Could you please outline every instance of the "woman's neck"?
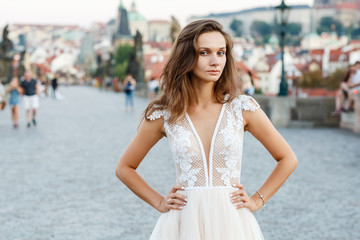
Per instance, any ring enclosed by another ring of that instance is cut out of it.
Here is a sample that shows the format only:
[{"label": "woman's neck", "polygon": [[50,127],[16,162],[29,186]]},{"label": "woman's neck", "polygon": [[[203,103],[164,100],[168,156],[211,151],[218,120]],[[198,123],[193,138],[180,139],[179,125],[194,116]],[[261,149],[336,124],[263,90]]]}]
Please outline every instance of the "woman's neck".
[{"label": "woman's neck", "polygon": [[212,103],[216,102],[216,100],[213,89],[215,83],[211,82],[203,83],[205,82],[195,81],[193,82],[197,82],[193,85],[196,95],[197,99],[197,103],[196,105],[200,107],[205,107]]}]

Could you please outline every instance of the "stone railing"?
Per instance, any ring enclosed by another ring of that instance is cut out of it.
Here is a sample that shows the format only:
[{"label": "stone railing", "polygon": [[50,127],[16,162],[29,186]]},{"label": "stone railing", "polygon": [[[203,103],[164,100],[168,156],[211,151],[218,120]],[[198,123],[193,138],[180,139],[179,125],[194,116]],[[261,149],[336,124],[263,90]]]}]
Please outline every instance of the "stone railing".
[{"label": "stone railing", "polygon": [[340,127],[342,128],[351,130],[357,133],[360,133],[360,94],[355,94],[353,95],[354,101],[354,111],[352,112],[342,112],[341,114],[341,118]]},{"label": "stone railing", "polygon": [[356,94],[354,97],[355,105],[355,122],[354,126],[353,131],[357,133],[360,133],[360,94]]},{"label": "stone railing", "polygon": [[306,98],[284,97],[273,97],[258,95],[253,96],[259,103],[272,122],[277,127],[339,127],[340,117],[331,114],[335,107],[335,97],[312,97]]}]

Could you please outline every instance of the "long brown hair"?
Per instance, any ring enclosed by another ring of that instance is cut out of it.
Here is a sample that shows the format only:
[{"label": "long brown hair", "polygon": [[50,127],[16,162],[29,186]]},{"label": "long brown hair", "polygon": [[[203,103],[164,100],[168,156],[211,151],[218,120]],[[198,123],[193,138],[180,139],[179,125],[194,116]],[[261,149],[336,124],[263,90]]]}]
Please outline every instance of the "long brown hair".
[{"label": "long brown hair", "polygon": [[[161,77],[162,81],[161,86],[163,93],[158,99],[151,102],[146,109],[144,113],[144,119],[155,109],[164,109],[170,112],[169,122],[174,122],[181,117],[197,103],[197,98],[192,84],[191,73],[195,66],[199,56],[197,45],[197,38],[203,33],[216,31],[222,34],[225,39],[226,45],[226,63],[221,76],[214,86],[214,92],[216,99],[219,103],[223,103],[231,101],[235,96],[235,85],[234,81],[236,77],[236,73],[232,49],[233,45],[231,37],[222,30],[222,26],[217,21],[209,19],[203,19],[189,23],[180,33],[174,44],[170,55],[163,69]],[[229,95],[229,97],[225,99],[225,95]]]}]

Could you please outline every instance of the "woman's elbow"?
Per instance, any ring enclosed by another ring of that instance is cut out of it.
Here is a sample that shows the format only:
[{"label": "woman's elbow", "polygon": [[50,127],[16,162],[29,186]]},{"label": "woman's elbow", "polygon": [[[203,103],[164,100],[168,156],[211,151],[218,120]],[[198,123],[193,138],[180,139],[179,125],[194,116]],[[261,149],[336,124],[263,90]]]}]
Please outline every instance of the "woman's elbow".
[{"label": "woman's elbow", "polygon": [[116,168],[115,173],[117,177],[120,181],[124,181],[121,179],[123,179],[125,174],[124,171],[125,173],[124,169],[126,168],[120,165],[119,164]]},{"label": "woman's elbow", "polygon": [[296,156],[294,155],[291,159],[291,163],[293,168],[293,172],[297,167],[298,165],[298,161]]}]

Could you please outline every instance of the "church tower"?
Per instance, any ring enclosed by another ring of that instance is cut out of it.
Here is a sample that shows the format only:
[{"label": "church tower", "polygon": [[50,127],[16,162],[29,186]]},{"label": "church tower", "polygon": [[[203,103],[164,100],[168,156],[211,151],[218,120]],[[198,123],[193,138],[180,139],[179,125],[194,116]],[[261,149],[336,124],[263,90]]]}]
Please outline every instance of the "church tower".
[{"label": "church tower", "polygon": [[120,36],[126,36],[130,35],[130,32],[128,20],[128,14],[126,9],[124,8],[122,0],[120,0],[120,5],[119,5],[117,18],[116,25],[116,34]]},{"label": "church tower", "polygon": [[120,4],[118,9],[118,13],[116,21],[116,31],[113,39],[116,49],[119,45],[124,44],[134,45],[133,38],[130,31],[128,17],[128,13],[126,9],[124,8],[122,0],[120,0]]}]

